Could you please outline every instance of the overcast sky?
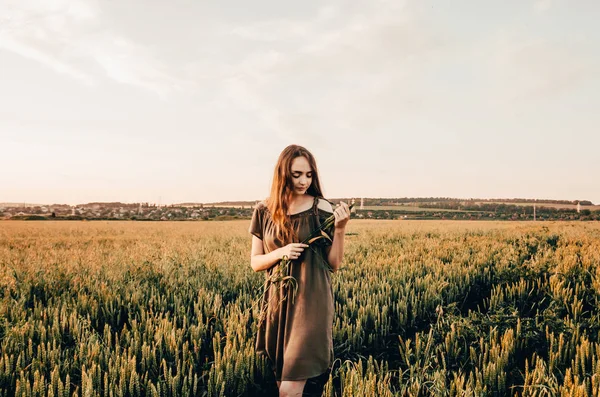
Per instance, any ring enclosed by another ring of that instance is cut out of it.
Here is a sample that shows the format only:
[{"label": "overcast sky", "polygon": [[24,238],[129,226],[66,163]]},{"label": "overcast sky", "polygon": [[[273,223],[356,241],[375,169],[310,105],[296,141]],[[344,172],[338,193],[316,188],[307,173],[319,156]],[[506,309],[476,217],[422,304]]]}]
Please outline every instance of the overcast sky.
[{"label": "overcast sky", "polygon": [[57,203],[71,204],[102,201],[179,203],[262,199],[268,195],[275,161],[285,145],[302,144],[316,156],[325,197],[442,197],[584,199],[600,203],[600,6],[599,0],[437,1],[298,1],[0,0],[0,202]]}]

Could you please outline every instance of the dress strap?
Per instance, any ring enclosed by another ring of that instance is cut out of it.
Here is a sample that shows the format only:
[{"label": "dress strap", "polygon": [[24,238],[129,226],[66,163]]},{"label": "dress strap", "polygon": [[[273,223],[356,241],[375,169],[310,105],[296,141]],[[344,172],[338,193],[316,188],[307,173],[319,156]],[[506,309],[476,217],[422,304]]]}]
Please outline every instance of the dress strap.
[{"label": "dress strap", "polygon": [[313,209],[313,213],[316,215],[318,215],[318,207],[319,197],[315,196],[314,198]]}]

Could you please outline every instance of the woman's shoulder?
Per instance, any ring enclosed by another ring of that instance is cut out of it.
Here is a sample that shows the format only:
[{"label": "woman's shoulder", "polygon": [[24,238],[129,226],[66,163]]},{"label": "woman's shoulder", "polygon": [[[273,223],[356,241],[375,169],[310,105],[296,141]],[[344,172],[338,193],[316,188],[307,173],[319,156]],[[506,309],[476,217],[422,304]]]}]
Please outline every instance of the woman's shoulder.
[{"label": "woman's shoulder", "polygon": [[260,212],[265,212],[263,211],[267,210],[267,205],[266,200],[261,200],[263,201],[257,201],[253,207],[253,209],[254,209]]},{"label": "woman's shoulder", "polygon": [[333,203],[326,199],[322,197],[319,197],[318,200],[317,208],[330,213],[333,213]]}]

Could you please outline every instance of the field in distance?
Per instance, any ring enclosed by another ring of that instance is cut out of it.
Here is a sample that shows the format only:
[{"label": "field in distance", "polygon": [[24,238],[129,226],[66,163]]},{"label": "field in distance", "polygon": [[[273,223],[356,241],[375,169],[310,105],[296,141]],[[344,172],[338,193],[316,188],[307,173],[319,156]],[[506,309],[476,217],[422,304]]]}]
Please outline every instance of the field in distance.
[{"label": "field in distance", "polygon": [[[477,211],[469,211],[453,209],[439,208],[426,208],[418,206],[426,202],[410,202],[394,205],[365,205],[362,210],[373,211],[405,211],[416,212],[420,211],[447,212],[479,212]],[[528,202],[518,202],[486,201],[465,201],[457,200],[455,201],[466,205],[503,204],[503,205],[528,206],[533,207],[534,203]],[[250,204],[247,202],[234,203],[236,204],[226,203],[218,203],[204,204],[204,207],[211,208],[252,208],[254,204]],[[537,208],[545,207],[548,208],[577,210],[577,204],[567,204],[545,203],[541,202],[536,204]],[[591,211],[600,211],[600,205],[582,205],[581,210],[587,209]],[[358,210],[360,207],[360,200],[354,204]],[[430,204],[436,205],[432,203],[426,203]]]},{"label": "field in distance", "polygon": [[[485,210],[479,211],[459,210],[455,209],[435,208],[427,208],[419,207],[420,202],[411,202],[396,205],[378,206],[364,206],[364,210],[379,210],[390,211],[394,210],[399,211],[409,211],[413,212],[422,211],[445,212],[490,212]],[[534,203],[522,202],[524,203],[517,203],[494,201],[487,202],[483,201],[456,201],[466,205],[487,205],[492,204],[513,205],[523,207],[528,206],[533,207]],[[536,203],[536,207],[539,209],[542,207],[558,209],[565,209],[576,210],[578,205],[570,204],[540,203]],[[582,205],[580,209],[585,210],[596,211],[600,210],[600,205]]]},{"label": "field in distance", "polygon": [[[479,212],[477,211],[468,211],[452,209],[434,208],[423,208],[419,207],[415,204],[406,204],[406,205],[368,206],[364,206],[363,209],[365,211],[398,211],[417,212],[421,211],[434,212]],[[355,209],[360,210],[359,204]]]},{"label": "field in distance", "polygon": [[[568,209],[577,210],[577,204],[566,204],[544,203],[535,203],[537,208],[544,207],[562,209]],[[476,201],[472,203],[481,204],[502,204],[522,206],[532,206],[535,204],[530,202],[518,203],[496,202],[478,202]],[[596,211],[600,210],[600,205],[582,205],[580,209],[587,209],[592,211]]]}]

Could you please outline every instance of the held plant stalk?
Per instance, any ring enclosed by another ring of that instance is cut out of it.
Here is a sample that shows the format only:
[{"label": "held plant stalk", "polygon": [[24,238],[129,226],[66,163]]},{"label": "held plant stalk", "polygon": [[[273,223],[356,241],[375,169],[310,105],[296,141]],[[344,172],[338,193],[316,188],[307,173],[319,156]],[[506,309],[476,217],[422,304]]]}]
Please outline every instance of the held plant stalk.
[{"label": "held plant stalk", "polygon": [[[298,289],[298,284],[296,279],[290,274],[289,267],[290,260],[285,254],[271,274],[265,281],[263,292],[258,302],[263,302],[265,295],[272,285],[276,286],[275,293],[270,295],[269,302],[281,295],[281,299],[277,303],[274,311],[278,308],[281,303],[286,300],[291,293],[292,304],[293,303]],[[308,237],[304,239],[301,243],[308,244],[312,251],[320,257],[322,266],[331,273],[333,268],[321,257],[319,252],[315,247],[317,242],[325,246],[332,245],[332,240],[326,232],[326,230],[330,230],[335,224],[335,215],[331,214],[319,227],[312,231]],[[263,304],[258,320],[259,328],[266,317],[266,312],[270,305],[268,304]],[[352,210],[356,201],[353,199],[348,209]]]}]

